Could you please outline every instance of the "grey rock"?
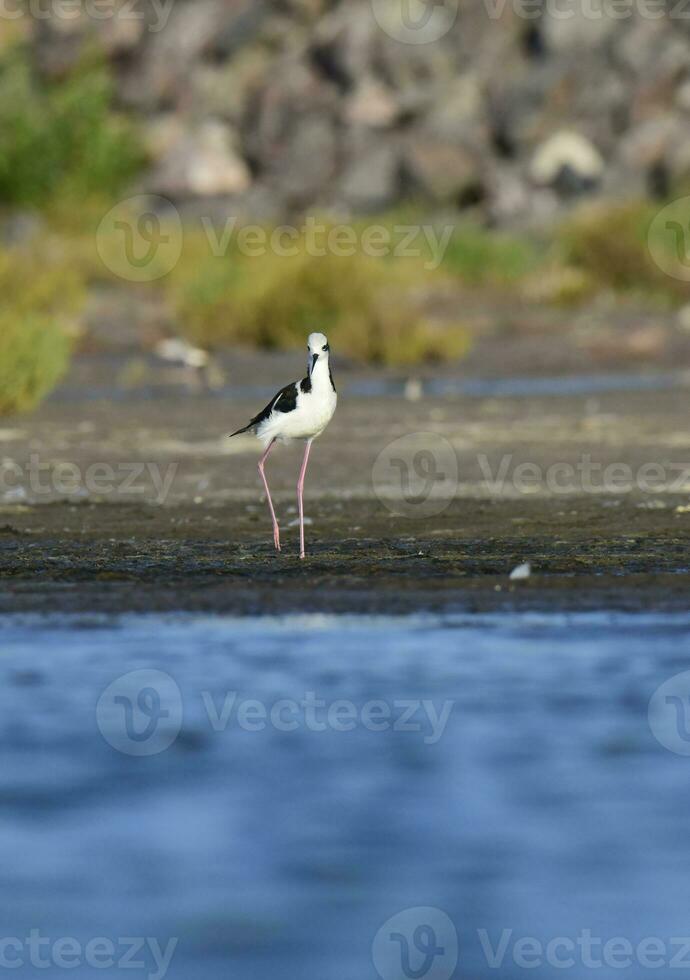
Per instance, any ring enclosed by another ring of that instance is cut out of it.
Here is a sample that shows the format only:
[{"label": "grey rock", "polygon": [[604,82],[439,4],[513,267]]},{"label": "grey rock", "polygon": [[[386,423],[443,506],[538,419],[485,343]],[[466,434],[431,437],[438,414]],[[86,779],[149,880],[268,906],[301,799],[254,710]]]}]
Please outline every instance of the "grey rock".
[{"label": "grey rock", "polygon": [[[236,149],[236,140],[231,130],[220,122],[208,120],[195,127],[187,129],[182,127],[176,132],[164,134],[161,140],[162,151],[156,168],[148,180],[150,191],[174,198],[192,196],[205,197],[240,194],[248,190],[251,183],[249,168]],[[175,129],[178,124],[173,121],[172,125]]]},{"label": "grey rock", "polygon": [[404,152],[403,170],[405,182],[411,192],[441,203],[453,202],[461,206],[466,203],[472,203],[483,196],[484,184],[481,165],[475,152],[464,146],[447,143],[431,143],[421,134],[408,142]]},{"label": "grey rock", "polygon": [[400,195],[400,153],[397,145],[389,139],[379,137],[364,141],[362,146],[355,146],[351,154],[351,159],[344,169],[337,186],[335,194],[338,203],[359,212],[377,212],[393,205]]},{"label": "grey rock", "polygon": [[[31,45],[38,71],[51,78],[65,77],[95,44],[112,62],[118,105],[140,119],[152,162],[142,186],[174,197],[181,207],[274,220],[298,209],[335,206],[354,211],[386,209],[411,196],[450,208],[476,203],[493,222],[556,221],[579,191],[614,196],[681,191],[690,177],[690,141],[685,136],[690,105],[690,27],[679,17],[611,16],[611,0],[563,0],[525,17],[516,4],[487,0],[459,5],[459,14],[443,36],[427,44],[403,43],[380,25],[370,0],[174,0],[159,23],[153,4],[142,4],[146,18],[39,18],[32,24]],[[0,46],[7,28],[0,21]]]},{"label": "grey rock", "polygon": [[344,120],[347,125],[368,127],[373,129],[384,128],[390,128],[397,120],[400,110],[395,94],[385,86],[370,77],[361,81],[354,92],[346,99],[344,107]]},{"label": "grey rock", "polygon": [[313,114],[298,119],[279,159],[269,170],[270,175],[285,197],[290,206],[305,207],[320,199],[322,189],[330,183],[336,171],[336,141],[334,129],[328,116]]}]

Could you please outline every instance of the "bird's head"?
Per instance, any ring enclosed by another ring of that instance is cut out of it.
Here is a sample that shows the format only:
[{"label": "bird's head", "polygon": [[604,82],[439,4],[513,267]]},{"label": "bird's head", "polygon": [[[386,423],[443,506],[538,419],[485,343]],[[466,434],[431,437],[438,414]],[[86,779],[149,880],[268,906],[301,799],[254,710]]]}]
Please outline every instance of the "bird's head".
[{"label": "bird's head", "polygon": [[308,351],[309,357],[308,361],[310,374],[319,360],[327,361],[330,350],[327,337],[322,333],[311,333],[308,338]]}]

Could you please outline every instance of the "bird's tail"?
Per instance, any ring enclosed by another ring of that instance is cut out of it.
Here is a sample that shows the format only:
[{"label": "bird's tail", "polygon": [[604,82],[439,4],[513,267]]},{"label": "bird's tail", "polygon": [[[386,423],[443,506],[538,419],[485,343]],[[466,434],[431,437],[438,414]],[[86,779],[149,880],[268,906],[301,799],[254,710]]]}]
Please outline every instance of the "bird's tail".
[{"label": "bird's tail", "polygon": [[236,431],[229,435],[229,439],[237,435],[250,431],[253,427],[251,423],[246,426]]}]

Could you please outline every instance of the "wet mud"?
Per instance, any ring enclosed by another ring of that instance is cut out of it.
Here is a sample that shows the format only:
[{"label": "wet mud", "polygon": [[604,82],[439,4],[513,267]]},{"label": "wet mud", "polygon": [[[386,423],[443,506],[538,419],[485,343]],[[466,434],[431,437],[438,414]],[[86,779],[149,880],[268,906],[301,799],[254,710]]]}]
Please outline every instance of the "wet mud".
[{"label": "wet mud", "polygon": [[[401,613],[428,610],[515,610],[685,609],[688,601],[690,517],[667,499],[665,508],[649,509],[638,502],[580,498],[567,500],[453,501],[442,515],[412,523],[394,517],[378,502],[322,500],[310,506],[313,522],[307,529],[308,557],[298,560],[298,528],[284,528],[282,553],[274,552],[267,513],[239,502],[211,507],[60,503],[2,508],[0,515],[0,612],[70,612],[189,611],[256,615],[299,611]],[[510,570],[528,560],[533,573],[526,582],[510,582]]]}]

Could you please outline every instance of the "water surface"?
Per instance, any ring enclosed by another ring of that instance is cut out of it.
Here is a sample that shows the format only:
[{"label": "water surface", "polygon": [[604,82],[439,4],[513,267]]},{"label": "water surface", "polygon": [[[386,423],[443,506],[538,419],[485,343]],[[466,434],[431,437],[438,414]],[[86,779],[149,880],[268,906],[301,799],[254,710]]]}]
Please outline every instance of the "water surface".
[{"label": "water surface", "polygon": [[[395,963],[403,940],[375,939],[380,926],[401,910],[432,907],[446,914],[457,931],[460,958],[455,977],[522,976],[513,959],[513,943],[521,937],[579,939],[585,930],[605,941],[621,936],[634,946],[647,936],[669,941],[689,933],[687,815],[690,802],[690,759],[664,749],[649,729],[648,700],[660,684],[688,667],[690,616],[532,615],[381,618],[306,616],[257,620],[195,617],[7,617],[0,625],[1,728],[0,747],[0,919],[4,937],[75,937],[83,946],[96,937],[178,939],[167,977],[212,980],[363,980],[377,976],[373,960],[388,943],[385,980],[414,975]],[[493,946],[511,929],[503,966],[490,970],[478,930],[487,930]],[[25,958],[14,977],[65,976],[64,968],[31,966],[25,945],[6,954]],[[69,972],[78,977],[122,974],[79,963]],[[132,976],[157,975],[151,955],[142,954]],[[439,955],[424,977],[449,977],[447,960]],[[564,974],[547,964],[527,972],[537,978]],[[651,971],[634,961],[624,976],[645,977]],[[411,965],[421,969],[410,926]],[[620,971],[604,964],[598,977],[620,976]],[[565,975],[582,976],[581,958]]]}]

